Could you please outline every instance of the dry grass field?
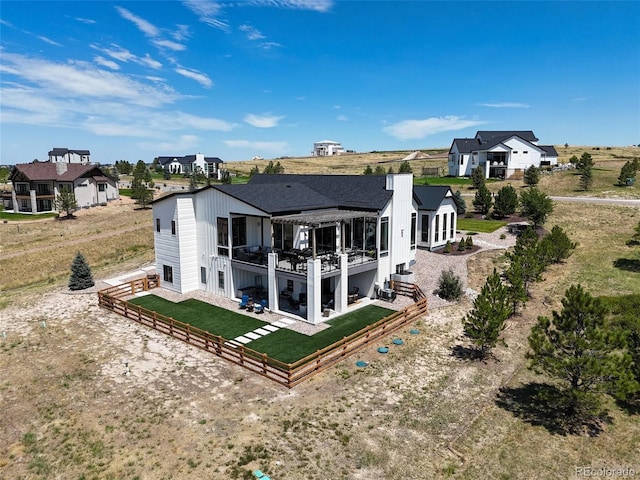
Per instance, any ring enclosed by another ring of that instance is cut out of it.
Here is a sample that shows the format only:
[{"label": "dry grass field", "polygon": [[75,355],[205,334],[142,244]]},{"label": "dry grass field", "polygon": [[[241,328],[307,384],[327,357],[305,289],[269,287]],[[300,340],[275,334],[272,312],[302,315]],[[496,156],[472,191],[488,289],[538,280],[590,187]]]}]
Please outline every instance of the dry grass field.
[{"label": "dry grass field", "polygon": [[[640,261],[640,251],[623,244],[640,220],[640,208],[558,203],[546,226],[561,225],[579,246],[566,262],[548,269],[523,314],[510,321],[494,357],[485,363],[462,360],[454,354],[456,346],[464,344],[460,320],[470,306],[469,299],[434,310],[416,325],[421,334],[397,333],[407,342],[384,356],[369,348],[290,391],[200,351],[98,308],[95,293],[72,294],[64,288],[75,251],[85,254],[98,280],[148,264],[153,258],[152,213],[124,202],[81,212],[75,220],[27,223],[0,223],[0,331],[7,335],[0,338],[0,479],[216,479],[251,478],[251,471],[260,468],[276,480],[349,479],[535,479],[576,478],[576,467],[631,468],[640,476],[640,418],[609,402],[610,421],[599,436],[563,435],[545,413],[526,406],[531,382],[545,381],[525,368],[526,337],[537,316],[558,308],[566,286],[579,282],[595,295],[640,292],[640,274],[614,266],[619,258]],[[487,275],[504,261],[501,251],[483,251],[468,258],[469,286],[478,291]],[[371,364],[362,370],[354,365],[359,358]],[[124,361],[129,361],[132,375],[124,376]]]}]

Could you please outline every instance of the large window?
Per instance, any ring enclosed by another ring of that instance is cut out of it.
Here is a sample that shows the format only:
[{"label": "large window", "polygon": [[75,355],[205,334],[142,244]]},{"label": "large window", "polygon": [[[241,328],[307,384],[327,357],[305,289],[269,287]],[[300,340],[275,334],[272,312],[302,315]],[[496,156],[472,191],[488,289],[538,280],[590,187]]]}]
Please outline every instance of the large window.
[{"label": "large window", "polygon": [[380,256],[384,256],[388,255],[389,247],[389,217],[382,217],[380,224]]},{"label": "large window", "polygon": [[442,239],[443,241],[447,239],[447,216],[448,215],[444,214],[442,216]]},{"label": "large window", "polygon": [[454,212],[451,212],[450,215],[450,238],[452,239],[456,236],[454,235],[455,231],[454,224],[455,224],[454,217]]},{"label": "large window", "polygon": [[365,250],[376,250],[376,234],[377,220],[374,218],[366,218],[365,221]]},{"label": "large window", "polygon": [[229,256],[229,241],[228,222],[228,218],[217,217],[217,232],[218,254],[220,256]]},{"label": "large window", "polygon": [[410,228],[411,242],[410,240],[411,249],[416,249],[416,244],[417,222],[417,215],[416,213],[412,213],[411,220],[411,230]]},{"label": "large window", "polygon": [[316,251],[320,254],[332,252],[335,252],[336,248],[336,226],[329,226],[331,227],[326,227],[315,229]]},{"label": "large window", "polygon": [[164,265],[163,266],[163,280],[168,283],[173,283],[173,270],[172,266]]},{"label": "large window", "polygon": [[429,230],[430,220],[429,215],[422,215],[421,230],[421,241],[427,243],[431,242],[430,241],[429,236]]},{"label": "large window", "polygon": [[439,220],[440,216],[436,214],[435,219],[435,228],[434,237],[435,235],[434,241],[437,242],[439,241]]},{"label": "large window", "polygon": [[284,250],[291,250],[293,247],[293,224],[274,224],[273,228],[274,236],[274,248],[278,248]]},{"label": "large window", "polygon": [[232,244],[235,248],[235,246],[247,245],[246,224],[246,217],[236,217],[232,219]]}]

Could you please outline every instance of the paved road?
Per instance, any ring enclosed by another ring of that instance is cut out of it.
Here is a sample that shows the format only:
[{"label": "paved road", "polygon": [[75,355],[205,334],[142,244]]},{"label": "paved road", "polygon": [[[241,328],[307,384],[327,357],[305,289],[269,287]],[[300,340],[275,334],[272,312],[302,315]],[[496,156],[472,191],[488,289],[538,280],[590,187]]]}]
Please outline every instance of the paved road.
[{"label": "paved road", "polygon": [[565,197],[551,196],[550,198],[555,201],[562,202],[587,203],[597,204],[612,205],[640,206],[640,199],[632,199],[610,198],[584,197]]},{"label": "paved road", "polygon": [[[636,206],[640,207],[640,199],[605,198],[595,197],[576,197],[554,196],[549,197],[554,201],[561,202],[588,203],[606,205],[613,205]],[[463,193],[462,197],[474,197],[476,193]]]}]

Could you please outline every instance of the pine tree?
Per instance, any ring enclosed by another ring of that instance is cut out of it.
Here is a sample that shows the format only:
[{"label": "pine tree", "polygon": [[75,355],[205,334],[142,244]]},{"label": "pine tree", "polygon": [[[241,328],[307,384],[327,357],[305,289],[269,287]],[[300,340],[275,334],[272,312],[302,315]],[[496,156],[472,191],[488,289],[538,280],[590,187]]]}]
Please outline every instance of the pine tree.
[{"label": "pine tree", "polygon": [[484,215],[488,213],[491,207],[492,201],[492,195],[486,186],[487,185],[482,184],[476,193],[473,201],[473,205],[476,210]]},{"label": "pine tree", "polygon": [[406,160],[400,165],[398,173],[412,173],[412,169],[409,162]]},{"label": "pine tree", "polygon": [[509,301],[512,309],[511,316],[516,314],[520,305],[524,306],[528,300],[528,295],[524,281],[525,275],[524,275],[522,263],[518,261],[512,261],[508,268],[504,273],[507,284]]},{"label": "pine tree", "polygon": [[367,165],[363,172],[363,175],[371,175],[373,174],[373,170],[370,165]]},{"label": "pine tree", "polygon": [[540,169],[535,166],[536,165],[532,165],[525,170],[523,179],[525,184],[528,186],[535,186],[539,184],[540,178]]},{"label": "pine tree", "polygon": [[74,211],[78,209],[77,199],[76,198],[75,193],[71,192],[68,188],[63,188],[60,192],[55,198],[53,204],[54,208],[60,213],[65,212],[65,217],[72,217]]},{"label": "pine tree", "polygon": [[586,191],[590,190],[590,189],[593,184],[593,174],[591,166],[583,166],[580,170],[580,174],[579,185],[581,190]]},{"label": "pine tree", "polygon": [[383,166],[381,165],[377,165],[374,171],[374,175],[386,175],[386,172]]},{"label": "pine tree", "polygon": [[507,288],[501,281],[499,274],[494,268],[493,274],[488,277],[478,296],[474,301],[473,308],[463,319],[464,334],[470,339],[475,346],[479,357],[484,358],[497,343],[501,333],[505,327],[505,323],[511,312]]},{"label": "pine tree", "polygon": [[82,290],[94,286],[94,283],[91,271],[83,255],[78,251],[73,261],[71,267],[71,274],[68,285],[70,290]]},{"label": "pine tree", "polygon": [[458,215],[464,214],[466,211],[466,202],[464,199],[460,190],[457,190],[454,195],[457,208],[457,211]]},{"label": "pine tree", "polygon": [[554,207],[553,202],[547,195],[536,188],[533,187],[520,193],[521,214],[532,222],[536,228],[542,226],[546,221],[548,215],[553,212]]},{"label": "pine tree", "polygon": [[466,237],[465,248],[468,250],[474,249],[473,248],[474,245],[472,237],[470,235]]},{"label": "pine tree", "polygon": [[577,247],[576,243],[572,242],[562,228],[555,224],[550,233],[545,236],[539,243],[539,250],[540,256],[544,258],[548,264],[554,263],[558,263],[567,258],[571,255],[573,250]]},{"label": "pine tree", "polygon": [[451,269],[441,272],[438,287],[436,294],[441,298],[452,301],[459,300],[462,295],[462,283],[459,277],[456,276]]},{"label": "pine tree", "polygon": [[472,182],[473,188],[478,189],[482,186],[484,186],[486,182],[484,173],[483,168],[479,167],[478,167],[473,170],[472,175]]},{"label": "pine tree", "polygon": [[532,228],[527,227],[517,239],[512,251],[507,253],[506,257],[510,260],[512,265],[515,263],[519,264],[518,268],[526,295],[529,296],[529,286],[533,283],[541,280],[543,272],[547,265],[544,260],[539,254],[538,243],[538,236]]},{"label": "pine tree", "polygon": [[458,251],[465,251],[466,247],[466,244],[464,238],[461,238],[458,244]]},{"label": "pine tree", "polygon": [[443,252],[446,253],[451,253],[452,249],[451,245],[451,241],[449,239],[445,245]]},{"label": "pine tree", "polygon": [[501,188],[496,194],[493,210],[493,216],[497,218],[502,218],[511,215],[515,212],[518,205],[518,196],[516,190],[510,184]]},{"label": "pine tree", "polygon": [[592,394],[609,390],[615,390],[621,394],[638,388],[631,373],[631,357],[621,352],[620,347],[624,345],[624,340],[616,329],[610,327],[605,321],[607,309],[602,300],[593,297],[579,285],[571,285],[562,300],[563,309],[559,312],[553,310],[551,319],[540,316],[536,325],[532,329],[528,339],[531,350],[527,355],[531,362],[531,368],[538,373],[545,373],[561,383],[567,396],[565,415],[576,418],[589,417],[595,413],[598,408],[598,399]]}]

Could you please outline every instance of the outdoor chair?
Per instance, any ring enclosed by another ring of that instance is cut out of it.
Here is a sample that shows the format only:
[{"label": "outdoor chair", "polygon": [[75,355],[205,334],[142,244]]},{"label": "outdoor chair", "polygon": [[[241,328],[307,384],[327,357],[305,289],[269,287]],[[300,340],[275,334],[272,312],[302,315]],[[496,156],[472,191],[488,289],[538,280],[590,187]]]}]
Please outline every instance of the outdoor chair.
[{"label": "outdoor chair", "polygon": [[239,305],[239,308],[243,309],[247,308],[247,307],[249,303],[249,296],[248,294],[244,294],[243,296],[242,294],[242,299]]},{"label": "outdoor chair", "polygon": [[264,309],[266,308],[267,302],[264,298],[260,303],[254,305],[254,313],[264,313]]}]

